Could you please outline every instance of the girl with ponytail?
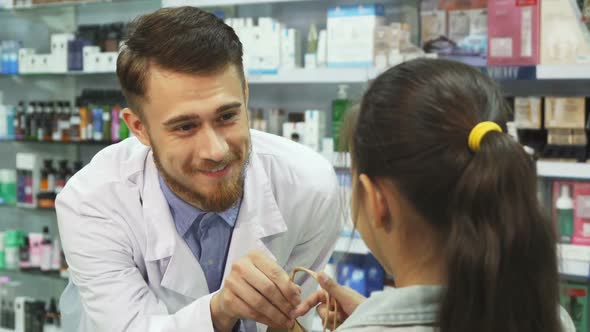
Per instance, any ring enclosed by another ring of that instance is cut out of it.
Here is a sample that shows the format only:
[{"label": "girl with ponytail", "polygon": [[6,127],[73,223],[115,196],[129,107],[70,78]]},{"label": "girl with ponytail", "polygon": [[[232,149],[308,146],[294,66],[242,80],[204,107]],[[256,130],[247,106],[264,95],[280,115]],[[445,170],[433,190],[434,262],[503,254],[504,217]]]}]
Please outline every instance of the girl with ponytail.
[{"label": "girl with ponytail", "polygon": [[[369,248],[386,270],[394,276],[396,288],[375,293],[367,299],[320,273],[321,290],[311,296],[296,311],[302,315],[317,305],[320,316],[331,323],[335,317],[341,324],[338,331],[367,331],[516,332],[575,332],[568,314],[559,306],[558,266],[554,228],[537,201],[535,164],[516,141],[502,131],[508,108],[499,89],[493,81],[472,67],[451,61],[419,59],[393,67],[378,77],[364,95],[359,111],[354,115],[349,137],[352,159],[353,196],[352,201],[353,222]],[[327,292],[337,305],[325,305]]]}]

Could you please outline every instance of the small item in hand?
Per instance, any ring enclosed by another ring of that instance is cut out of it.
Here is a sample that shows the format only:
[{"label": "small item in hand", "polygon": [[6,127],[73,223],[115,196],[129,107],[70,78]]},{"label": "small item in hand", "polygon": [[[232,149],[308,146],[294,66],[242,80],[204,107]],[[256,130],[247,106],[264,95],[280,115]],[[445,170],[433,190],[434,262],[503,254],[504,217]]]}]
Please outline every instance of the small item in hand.
[{"label": "small item in hand", "polygon": [[[301,267],[297,267],[292,270],[290,277],[290,280],[293,281],[297,272],[304,272],[308,274],[315,280],[319,282],[317,273],[308,269]],[[287,332],[308,332],[296,319],[293,328],[287,330]],[[333,320],[332,331],[336,329],[337,323],[336,318],[337,320],[337,307],[335,304],[334,322]],[[323,324],[323,331],[326,332],[328,325],[328,320],[326,319]],[[268,329],[267,332],[276,332],[281,331],[274,329]],[[329,294],[327,294],[327,304],[331,303]]]}]

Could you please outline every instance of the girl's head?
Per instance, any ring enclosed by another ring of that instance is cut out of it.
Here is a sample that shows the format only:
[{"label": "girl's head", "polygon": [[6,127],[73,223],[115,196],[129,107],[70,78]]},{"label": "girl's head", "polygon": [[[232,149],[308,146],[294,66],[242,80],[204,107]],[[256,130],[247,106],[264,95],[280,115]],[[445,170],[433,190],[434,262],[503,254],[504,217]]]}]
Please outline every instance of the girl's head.
[{"label": "girl's head", "polygon": [[403,282],[403,286],[419,283],[442,283],[447,287],[441,302],[439,322],[442,331],[558,331],[558,279],[554,233],[550,221],[543,216],[536,197],[536,177],[534,164],[519,144],[506,134],[494,131],[488,133],[482,138],[479,150],[473,152],[468,145],[468,138],[473,128],[480,122],[491,120],[503,126],[508,110],[501,92],[493,81],[472,67],[451,61],[422,59],[408,62],[390,69],[378,77],[367,90],[355,118],[350,137],[353,178],[353,221],[370,248],[384,266]]}]

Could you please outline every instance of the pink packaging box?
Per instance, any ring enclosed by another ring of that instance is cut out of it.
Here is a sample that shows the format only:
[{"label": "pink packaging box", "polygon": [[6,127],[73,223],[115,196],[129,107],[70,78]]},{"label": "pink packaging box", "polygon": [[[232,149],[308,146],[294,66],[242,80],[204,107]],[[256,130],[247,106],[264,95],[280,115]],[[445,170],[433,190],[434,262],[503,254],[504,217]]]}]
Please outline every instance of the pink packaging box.
[{"label": "pink packaging box", "polygon": [[500,66],[533,66],[539,64],[540,44],[540,0],[488,0],[488,64]]},{"label": "pink packaging box", "polygon": [[574,218],[574,233],[572,239],[572,244],[583,245],[590,245],[590,183],[575,183],[573,188]]}]

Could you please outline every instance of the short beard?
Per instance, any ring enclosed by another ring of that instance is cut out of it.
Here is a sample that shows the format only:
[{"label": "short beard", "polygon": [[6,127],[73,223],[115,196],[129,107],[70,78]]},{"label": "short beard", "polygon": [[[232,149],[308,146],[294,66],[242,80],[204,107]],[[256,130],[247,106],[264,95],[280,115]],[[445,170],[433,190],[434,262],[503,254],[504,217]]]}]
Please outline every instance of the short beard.
[{"label": "short beard", "polygon": [[[188,203],[195,206],[204,211],[211,212],[222,212],[227,210],[233,206],[242,198],[243,192],[246,169],[250,161],[250,144],[248,144],[246,152],[247,155],[245,159],[241,151],[233,151],[238,156],[237,160],[244,160],[240,168],[238,176],[229,180],[229,182],[220,183],[217,189],[211,192],[208,196],[205,194],[187,186],[176,179],[166,171],[161,162],[156,147],[152,146],[155,165],[166,183],[175,194]],[[183,167],[184,173],[190,173],[199,172],[196,170],[192,170],[191,166]]]}]

